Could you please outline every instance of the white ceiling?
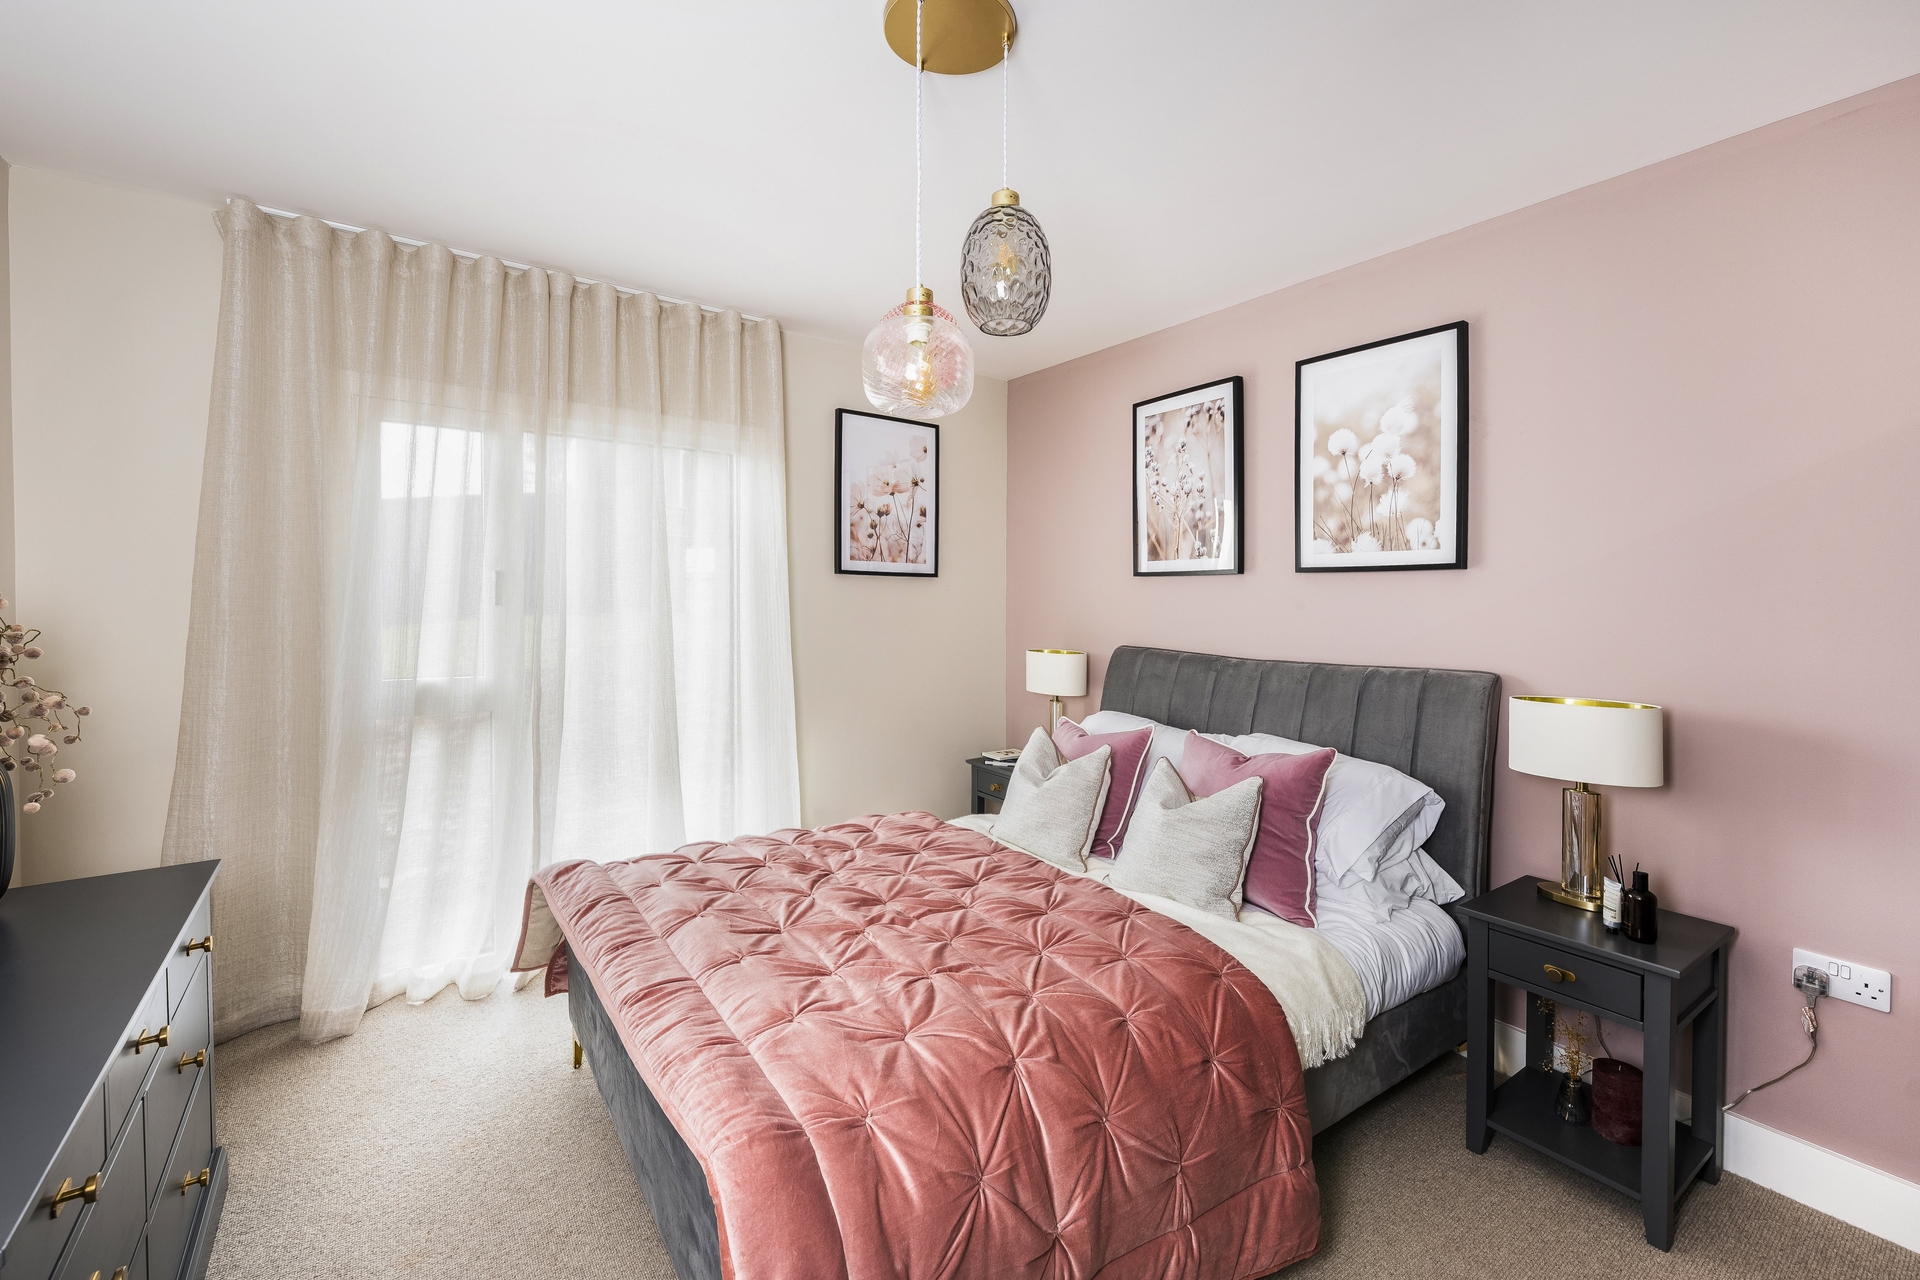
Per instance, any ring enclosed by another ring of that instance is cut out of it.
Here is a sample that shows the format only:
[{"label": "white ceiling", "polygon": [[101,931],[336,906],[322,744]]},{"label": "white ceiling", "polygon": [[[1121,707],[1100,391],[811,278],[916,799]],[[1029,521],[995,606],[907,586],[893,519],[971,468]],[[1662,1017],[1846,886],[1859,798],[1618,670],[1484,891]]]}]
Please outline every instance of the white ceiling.
[{"label": "white ceiling", "polygon": [[[330,0],[324,5],[235,0],[0,0],[0,155],[12,162],[211,199],[227,194],[770,315],[796,330],[855,340],[913,284],[911,72],[883,44],[880,0],[569,0]],[[1022,29],[1012,65],[1013,182],[1051,237],[1056,271],[1052,310],[1031,336],[973,339],[983,373],[1014,376],[1384,253],[1920,71],[1920,5],[1911,0],[1593,0],[1214,1],[1016,0]],[[972,77],[927,77],[926,283],[957,313],[959,241],[999,180],[999,70]]]}]

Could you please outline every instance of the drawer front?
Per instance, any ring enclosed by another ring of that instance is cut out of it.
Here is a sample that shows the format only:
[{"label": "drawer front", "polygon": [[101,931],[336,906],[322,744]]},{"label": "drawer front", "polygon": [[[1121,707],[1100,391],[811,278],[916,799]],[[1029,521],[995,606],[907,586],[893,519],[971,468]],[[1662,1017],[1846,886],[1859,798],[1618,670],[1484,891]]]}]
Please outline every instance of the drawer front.
[{"label": "drawer front", "polygon": [[144,1141],[140,1115],[136,1114],[100,1185],[97,1202],[79,1229],[62,1268],[60,1280],[107,1280],[127,1262],[141,1234],[145,1219]]},{"label": "drawer front", "polygon": [[166,976],[161,973],[156,975],[138,1015],[125,1032],[106,1078],[107,1131],[109,1142],[117,1139],[156,1062],[165,1056],[168,1046],[155,1043],[138,1043],[144,1038],[163,1035],[172,1043],[167,1021]]},{"label": "drawer front", "polygon": [[[212,938],[210,923],[210,900],[204,896],[196,907],[181,938],[176,943],[167,965],[168,1001],[169,1016],[176,1010],[190,986],[195,971],[207,960]],[[189,952],[188,944],[205,942],[209,946],[196,946]]]},{"label": "drawer front", "polygon": [[158,1192],[185,1113],[195,1087],[211,1066],[209,979],[208,967],[203,960],[196,968],[189,988],[172,1017],[170,1042],[147,1089],[145,1101],[147,1203],[151,1203]]},{"label": "drawer front", "polygon": [[1496,977],[1506,977],[1550,994],[1558,991],[1571,999],[1639,1022],[1643,1010],[1640,975],[1528,939],[1496,930],[1489,933],[1489,968]]},{"label": "drawer front", "polygon": [[207,1189],[204,1184],[184,1180],[196,1178],[211,1165],[213,1125],[211,1076],[204,1074],[196,1087],[174,1151],[152,1209],[148,1229],[148,1265],[152,1275],[170,1277],[177,1275],[194,1218]]},{"label": "drawer front", "polygon": [[1011,776],[1010,772],[976,767],[974,771],[974,787],[977,792],[997,798],[1004,798],[1007,783]]},{"label": "drawer front", "polygon": [[103,1090],[94,1091],[37,1194],[35,1205],[7,1243],[5,1280],[43,1280],[51,1274],[64,1246],[83,1216],[86,1205],[83,1199],[72,1199],[59,1206],[57,1217],[48,1203],[66,1181],[73,1188],[83,1187],[90,1176],[103,1174],[106,1148]]}]

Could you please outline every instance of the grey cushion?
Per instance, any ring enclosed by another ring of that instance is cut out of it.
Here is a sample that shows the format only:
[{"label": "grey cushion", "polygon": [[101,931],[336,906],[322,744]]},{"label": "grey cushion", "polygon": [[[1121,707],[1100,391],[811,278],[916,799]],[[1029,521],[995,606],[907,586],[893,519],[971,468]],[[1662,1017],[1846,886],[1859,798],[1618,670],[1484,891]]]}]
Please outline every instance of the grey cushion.
[{"label": "grey cushion", "polygon": [[1143,788],[1108,880],[1111,887],[1164,897],[1227,919],[1238,919],[1244,874],[1258,829],[1263,779],[1248,777],[1208,797],[1194,800],[1172,765],[1164,758],[1158,761]]},{"label": "grey cushion", "polygon": [[1337,750],[1393,767],[1433,787],[1447,806],[1425,848],[1471,897],[1486,892],[1494,767],[1500,699],[1500,676],[1486,672],[1247,659],[1129,646],[1115,650],[1107,665],[1101,705],[1182,728],[1221,734],[1269,733]]},{"label": "grey cushion", "polygon": [[1015,767],[993,830],[995,839],[1069,870],[1083,871],[1108,790],[1112,750],[1106,745],[1074,761],[1062,763],[1060,753],[1045,730],[1035,728]]}]

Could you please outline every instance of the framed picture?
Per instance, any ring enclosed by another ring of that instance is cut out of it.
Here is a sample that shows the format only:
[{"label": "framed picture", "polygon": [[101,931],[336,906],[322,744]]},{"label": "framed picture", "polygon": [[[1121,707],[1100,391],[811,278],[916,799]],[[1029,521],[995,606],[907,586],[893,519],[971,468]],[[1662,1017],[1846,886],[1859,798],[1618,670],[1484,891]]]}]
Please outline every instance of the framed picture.
[{"label": "framed picture", "polygon": [[1462,321],[1297,362],[1296,371],[1296,572],[1419,569],[1462,569],[1467,566],[1468,324]]},{"label": "framed picture", "polygon": [[937,577],[939,513],[939,441],[937,424],[844,409],[835,411],[835,569],[837,573],[913,577]]},{"label": "framed picture", "polygon": [[1243,378],[1234,376],[1133,405],[1133,555],[1135,576],[1243,573],[1242,437]]}]

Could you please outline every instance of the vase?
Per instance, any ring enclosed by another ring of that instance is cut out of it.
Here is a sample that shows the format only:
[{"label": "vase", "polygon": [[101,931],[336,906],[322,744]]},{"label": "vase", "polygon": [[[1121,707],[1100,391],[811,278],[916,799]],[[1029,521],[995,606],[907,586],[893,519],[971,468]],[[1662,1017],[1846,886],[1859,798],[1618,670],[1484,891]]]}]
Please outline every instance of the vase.
[{"label": "vase", "polygon": [[1588,1124],[1592,1114],[1589,1086],[1577,1076],[1570,1076],[1566,1073],[1556,1073],[1557,1082],[1555,1111],[1559,1118],[1571,1124]]}]

